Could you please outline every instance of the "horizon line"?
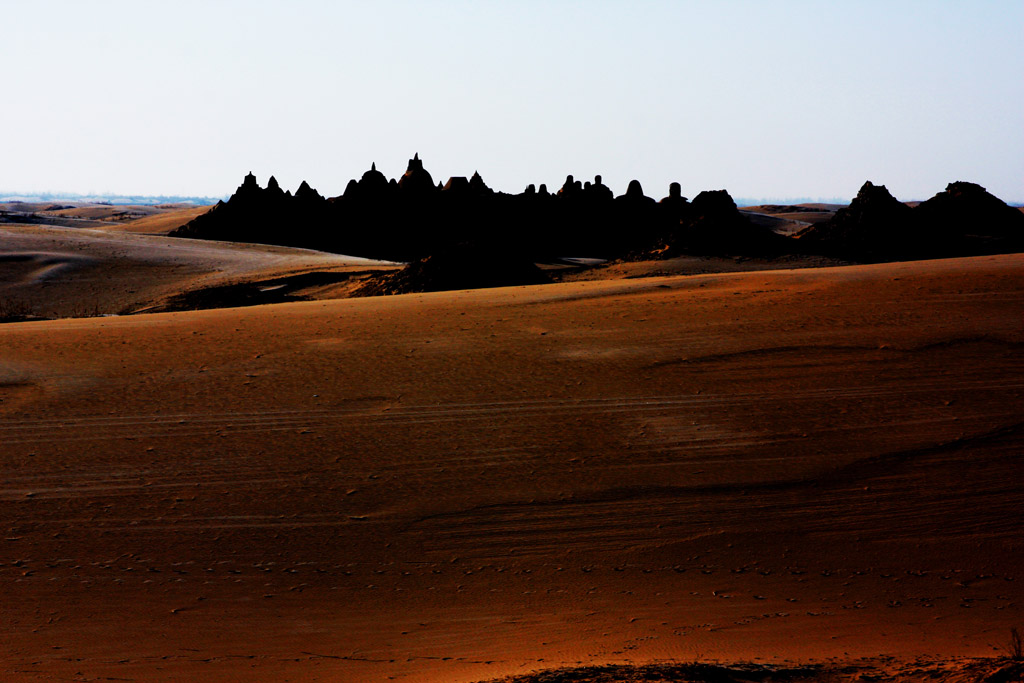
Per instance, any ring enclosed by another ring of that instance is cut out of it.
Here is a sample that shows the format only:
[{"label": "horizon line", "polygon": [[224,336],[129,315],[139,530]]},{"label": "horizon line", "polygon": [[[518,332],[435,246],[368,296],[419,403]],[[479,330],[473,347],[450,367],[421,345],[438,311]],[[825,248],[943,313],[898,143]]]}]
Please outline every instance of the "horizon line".
[{"label": "horizon line", "polygon": [[[53,201],[64,199],[68,201],[83,200],[141,199],[190,200],[213,200],[210,205],[230,199],[234,192],[221,195],[183,194],[156,194],[121,192],[68,192],[51,190],[26,192],[15,192],[0,190],[0,202],[24,202],[28,199],[37,198],[46,201]],[[740,196],[732,197],[737,206],[756,206],[770,204],[791,205],[815,203],[849,205],[853,198],[812,196]],[[1015,208],[1024,208],[1024,197],[1016,199],[1003,200],[1006,204]],[[929,198],[898,199],[902,202],[922,202]],[[323,195],[327,198],[341,197],[343,193],[335,195]],[[108,202],[114,204],[130,205],[130,202]],[[509,194],[500,190],[494,191]]]}]

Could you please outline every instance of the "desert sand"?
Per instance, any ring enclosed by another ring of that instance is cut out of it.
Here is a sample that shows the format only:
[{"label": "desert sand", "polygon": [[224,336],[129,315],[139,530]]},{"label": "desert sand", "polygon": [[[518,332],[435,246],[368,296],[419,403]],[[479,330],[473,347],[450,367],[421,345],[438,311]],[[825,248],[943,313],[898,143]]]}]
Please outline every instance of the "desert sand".
[{"label": "desert sand", "polygon": [[[268,282],[267,290],[298,274],[309,280],[310,273],[329,272],[341,281],[368,270],[390,269],[392,265],[360,258],[285,247],[176,239],[131,231],[46,225],[0,224],[0,310],[8,305],[40,317],[79,317],[122,314],[165,307],[187,294],[234,286]],[[150,218],[161,219],[163,213]]]},{"label": "desert sand", "polygon": [[[0,679],[9,681],[94,680],[183,681],[475,681],[564,666],[683,661],[790,665],[869,660],[924,671],[918,662],[998,655],[1024,604],[1024,481],[1020,476],[1024,406],[1024,255],[876,265],[565,282],[549,285],[0,325],[0,548]],[[259,246],[259,269],[276,266]]]},{"label": "desert sand", "polygon": [[778,233],[791,235],[815,223],[827,220],[835,214],[835,205],[809,204],[798,204],[796,205],[763,205],[740,207],[741,212],[749,218],[754,224],[766,226]]},{"label": "desert sand", "polygon": [[187,204],[135,205],[85,203],[77,202],[67,203],[14,201],[10,202],[0,202],[0,224],[20,222],[30,224],[59,226],[164,235],[210,210],[211,206]]},{"label": "desert sand", "polygon": [[110,223],[106,229],[136,233],[159,235],[164,235],[181,226],[209,210],[210,206],[189,206],[185,207],[171,206],[157,213],[143,215],[127,220]]}]

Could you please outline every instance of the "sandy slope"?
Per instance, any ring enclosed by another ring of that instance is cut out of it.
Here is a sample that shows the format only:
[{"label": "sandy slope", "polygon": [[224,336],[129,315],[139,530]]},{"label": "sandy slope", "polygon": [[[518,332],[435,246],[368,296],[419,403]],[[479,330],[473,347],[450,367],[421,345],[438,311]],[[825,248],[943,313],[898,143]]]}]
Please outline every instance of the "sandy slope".
[{"label": "sandy slope", "polygon": [[196,681],[470,681],[561,665],[694,658],[772,662],[870,656],[986,656],[1022,618],[1024,482],[1020,476],[1024,406],[1024,256],[1007,256],[828,269],[568,283],[546,286],[0,326],[0,549],[0,678],[7,681],[118,679]]},{"label": "sandy slope", "polygon": [[140,205],[120,205],[77,203],[65,204],[50,202],[35,203],[25,202],[0,202],[0,214],[6,218],[5,222],[20,221],[27,224],[59,226],[77,228],[88,227],[146,234],[165,234],[207,211],[212,207],[187,204]]},{"label": "sandy slope", "polygon": [[735,273],[757,271],[815,268],[848,264],[839,260],[816,256],[785,256],[773,259],[766,259],[742,257],[722,257],[686,255],[668,259],[640,261],[613,261],[593,267],[566,270],[553,266],[546,266],[563,282],[580,282],[594,280],[617,280],[684,275],[701,275],[721,273]]},{"label": "sandy slope", "polygon": [[26,306],[40,315],[50,317],[121,313],[152,305],[184,291],[230,283],[264,279],[313,270],[362,271],[376,263],[363,259],[301,249],[261,245],[200,241],[103,230],[34,225],[7,225],[0,225],[0,301],[13,301]]},{"label": "sandy slope", "polygon": [[175,229],[184,225],[196,217],[209,211],[211,207],[207,206],[188,207],[166,210],[156,214],[141,217],[128,221],[111,224],[110,229],[112,230],[143,234],[164,235]]},{"label": "sandy slope", "polygon": [[[814,223],[827,220],[834,215],[837,205],[809,204],[800,204],[791,206],[768,205],[741,207],[741,211],[753,222],[758,225],[762,225],[782,234],[794,234]],[[785,209],[795,209],[789,212]]]}]

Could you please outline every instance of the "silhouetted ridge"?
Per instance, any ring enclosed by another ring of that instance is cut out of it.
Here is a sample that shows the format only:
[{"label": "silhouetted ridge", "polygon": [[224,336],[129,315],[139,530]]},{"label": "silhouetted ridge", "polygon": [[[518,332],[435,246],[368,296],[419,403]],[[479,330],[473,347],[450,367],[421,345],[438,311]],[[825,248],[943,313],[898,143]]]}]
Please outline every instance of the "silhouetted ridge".
[{"label": "silhouetted ridge", "polygon": [[365,172],[355,186],[356,193],[352,199],[378,200],[386,197],[389,193],[390,187],[387,179],[381,172],[377,170],[375,162],[371,164],[371,169]]},{"label": "silhouetted ridge", "polygon": [[686,197],[682,197],[680,183],[674,182],[670,184],[669,195],[661,200],[659,203],[669,215],[672,218],[680,220],[689,215],[691,207]]},{"label": "silhouetted ridge", "polygon": [[827,221],[815,224],[799,233],[797,237],[804,246],[831,255],[854,260],[871,261],[902,256],[913,251],[914,243],[917,239],[911,208],[894,198],[883,185],[875,185],[867,180],[849,206],[840,209]]},{"label": "silhouetted ridge", "polygon": [[294,196],[298,201],[308,204],[319,204],[325,201],[323,197],[305,181],[302,181]]},{"label": "silhouetted ridge", "polygon": [[643,203],[652,203],[654,201],[644,195],[641,184],[635,179],[629,182],[626,193],[621,198],[634,202]]},{"label": "silhouetted ridge", "polygon": [[489,195],[494,193],[484,182],[478,171],[474,171],[473,175],[469,181],[469,185],[472,190],[479,195]]},{"label": "silhouetted ridge", "polygon": [[982,186],[969,182],[957,181],[949,184],[945,190],[917,206],[913,211],[926,248],[935,255],[952,256],[1015,252],[1024,250],[1024,213],[992,195]]},{"label": "silhouetted ridge", "polygon": [[289,228],[297,219],[308,223],[322,221],[326,203],[321,196],[306,183],[302,183],[294,196],[282,190],[275,177],[270,177],[266,188],[260,187],[254,175],[249,173],[228,201],[219,203],[209,211],[170,233],[172,236],[312,247],[317,245],[312,235],[299,231],[285,236]]},{"label": "silhouetted ridge", "polygon": [[516,196],[493,191],[476,171],[468,178],[454,175],[444,185],[436,184],[416,153],[399,181],[389,180],[374,165],[357,180],[349,181],[343,194],[326,201],[304,181],[293,196],[282,190],[274,177],[261,189],[251,172],[226,204],[171,233],[177,236],[286,244],[391,260],[414,261],[461,243],[484,239],[505,249],[513,246],[534,260],[571,256],[614,258],[632,249],[641,248],[678,221],[680,201],[661,206],[645,196],[638,182],[633,181],[623,196],[616,198],[599,176],[584,185],[570,175],[557,195],[550,194],[544,184]]},{"label": "silhouetted ridge", "polygon": [[531,263],[567,257],[624,258],[665,258],[686,255],[774,258],[788,254],[821,254],[859,261],[870,261],[951,256],[1024,250],[1024,216],[971,182],[952,183],[942,192],[913,210],[891,196],[885,187],[866,182],[851,203],[828,220],[805,229],[796,240],[773,233],[764,223],[754,224],[739,210],[727,190],[703,191],[687,202],[678,183],[671,183],[668,196],[657,202],[645,195],[639,181],[631,181],[622,195],[616,196],[599,175],[583,183],[570,174],[553,195],[544,183],[514,195],[493,191],[476,171],[469,177],[451,176],[445,184],[436,183],[416,153],[400,180],[386,178],[374,165],[357,180],[348,181],[343,194],[326,200],[304,180],[292,196],[272,176],[264,189],[250,172],[230,199],[171,233],[175,236],[289,245],[386,260],[417,262],[431,256],[443,264],[442,254],[468,243],[489,245],[488,254],[514,252]]},{"label": "silhouetted ridge", "polygon": [[415,195],[429,195],[435,193],[437,189],[429,172],[424,169],[422,162],[416,153],[413,159],[409,160],[406,172],[398,182],[399,187],[405,192]]},{"label": "silhouetted ridge", "polygon": [[453,192],[457,194],[468,194],[471,190],[469,180],[463,176],[454,176],[449,178],[448,182],[443,187],[443,191]]},{"label": "silhouetted ridge", "polygon": [[979,185],[962,181],[949,184],[946,189],[913,209],[893,198],[884,187],[866,182],[849,206],[841,209],[829,220],[809,227],[797,235],[798,241],[808,249],[851,260],[870,261],[950,257],[1012,252],[1024,249],[1024,214],[996,198]]},{"label": "silhouetted ridge", "polygon": [[658,238],[650,248],[632,257],[637,258],[670,258],[686,254],[710,256],[745,256],[771,258],[792,252],[792,241],[765,228],[752,224],[739,210],[732,198],[726,190],[703,191],[696,196],[691,204],[681,197],[679,189],[670,187],[670,196],[659,205],[679,218],[672,228]]}]

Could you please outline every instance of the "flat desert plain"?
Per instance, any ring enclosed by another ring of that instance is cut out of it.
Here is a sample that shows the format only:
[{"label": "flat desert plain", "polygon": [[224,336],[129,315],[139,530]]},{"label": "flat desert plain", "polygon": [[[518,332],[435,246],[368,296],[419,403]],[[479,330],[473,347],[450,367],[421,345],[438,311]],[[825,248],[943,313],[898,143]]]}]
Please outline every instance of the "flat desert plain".
[{"label": "flat desert plain", "polygon": [[1024,625],[1024,448],[1024,255],[878,265],[573,282],[541,286],[0,325],[0,587],[0,680],[468,682],[580,664],[675,662],[918,662],[998,655],[1012,627]]}]

